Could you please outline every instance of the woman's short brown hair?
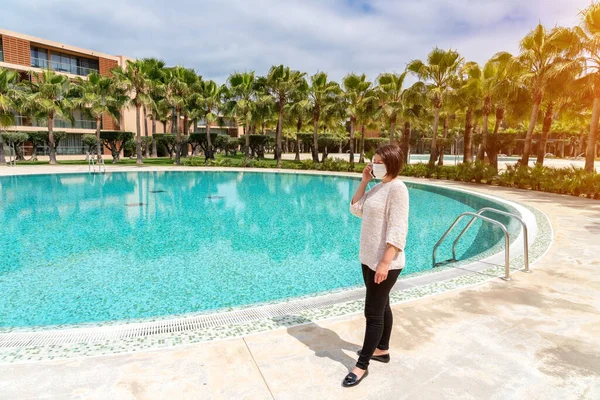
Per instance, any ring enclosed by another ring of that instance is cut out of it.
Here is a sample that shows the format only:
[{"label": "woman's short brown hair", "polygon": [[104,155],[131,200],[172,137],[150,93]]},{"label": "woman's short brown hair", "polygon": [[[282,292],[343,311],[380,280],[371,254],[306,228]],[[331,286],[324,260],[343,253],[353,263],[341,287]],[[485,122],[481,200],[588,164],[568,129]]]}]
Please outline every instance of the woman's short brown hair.
[{"label": "woman's short brown hair", "polygon": [[386,167],[388,177],[395,178],[401,173],[403,166],[403,156],[402,151],[398,145],[392,144],[388,144],[379,147],[375,152],[375,154],[379,155],[383,162]]}]

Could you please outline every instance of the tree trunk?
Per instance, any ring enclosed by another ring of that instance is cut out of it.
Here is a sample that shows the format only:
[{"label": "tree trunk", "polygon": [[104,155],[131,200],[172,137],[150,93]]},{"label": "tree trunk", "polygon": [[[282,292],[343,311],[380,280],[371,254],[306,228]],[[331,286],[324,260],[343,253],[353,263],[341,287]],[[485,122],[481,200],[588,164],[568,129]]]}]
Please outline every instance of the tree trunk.
[{"label": "tree trunk", "polygon": [[101,127],[101,118],[97,116],[96,121],[96,143],[97,159],[99,162],[102,158],[102,154],[103,152],[102,150],[102,146],[100,137]]},{"label": "tree trunk", "polygon": [[392,144],[395,132],[396,116],[397,115],[393,115],[390,119],[390,127],[389,140],[389,144]]},{"label": "tree trunk", "polygon": [[146,139],[145,146],[145,157],[148,158],[150,157],[150,144],[148,138],[148,127],[147,114],[147,110],[146,105],[143,106],[144,120],[144,130]]},{"label": "tree trunk", "polygon": [[54,115],[50,114],[48,118],[48,131],[49,153],[49,163],[50,165],[54,165],[57,163],[55,151],[56,151],[55,144],[54,136],[53,133],[54,119]]},{"label": "tree trunk", "polygon": [[349,161],[351,165],[352,169],[354,166],[354,127],[356,119],[356,117],[351,115],[350,120],[350,130],[349,151]]},{"label": "tree trunk", "polygon": [[359,163],[364,163],[364,155],[365,135],[365,124],[363,124],[361,128],[361,141]]},{"label": "tree trunk", "polygon": [[559,138],[561,140],[559,146],[559,156],[560,158],[564,158],[565,156],[565,142],[563,141],[564,137],[563,135],[560,135]]},{"label": "tree trunk", "polygon": [[404,125],[404,129],[402,141],[402,152],[403,162],[405,165],[408,164],[410,150],[411,130],[411,123],[407,121],[406,121]]},{"label": "tree trunk", "polygon": [[585,131],[586,130],[582,129],[579,137],[578,144],[574,157],[579,157],[579,156],[584,154],[584,149],[586,136]]},{"label": "tree trunk", "polygon": [[482,140],[480,145],[476,156],[476,160],[484,161],[485,154],[487,150],[487,138],[489,131],[489,115],[491,112],[491,99],[488,95],[484,99],[483,110],[482,108],[483,116],[483,125]]},{"label": "tree trunk", "polygon": [[303,118],[299,117],[297,123],[297,127],[296,125],[297,131],[295,141],[295,153],[296,153],[295,157],[295,161],[300,161],[300,149],[299,134],[302,128],[302,119]]},{"label": "tree trunk", "polygon": [[503,106],[496,106],[496,120],[493,134],[494,138],[493,142],[493,146],[489,146],[490,140],[486,141],[486,150],[488,154],[490,164],[496,169],[498,169],[498,162],[497,155],[500,150],[498,140],[499,129],[502,123],[504,118],[505,110]]},{"label": "tree trunk", "polygon": [[[181,131],[179,128],[178,120],[174,118],[173,123],[173,127],[177,129],[175,131],[176,136],[175,143],[175,161],[176,165],[180,165],[181,153]],[[179,115],[178,111],[176,109],[175,115]]]},{"label": "tree trunk", "polygon": [[285,143],[284,152],[287,153],[289,152],[289,139],[287,136],[285,139]]},{"label": "tree trunk", "polygon": [[189,145],[188,147],[189,131],[189,116],[185,115],[182,122],[183,123],[182,130],[182,140],[184,140],[185,141],[181,143],[180,148],[180,158],[183,157],[187,157],[188,155],[188,151]]},{"label": "tree trunk", "polygon": [[[444,118],[443,127],[443,139],[447,139],[448,132],[449,128],[449,117],[447,114]],[[439,149],[440,153],[438,159],[438,166],[443,166],[444,164],[444,155],[445,145]]]},{"label": "tree trunk", "polygon": [[4,142],[2,136],[2,131],[0,128],[0,165],[5,164],[6,164],[6,160],[4,150]]},{"label": "tree trunk", "polygon": [[437,134],[439,122],[439,117],[440,109],[439,107],[435,107],[434,113],[434,117],[433,134],[431,144],[431,149],[429,162],[429,166],[432,167],[436,164],[435,163],[437,156]]},{"label": "tree trunk", "polygon": [[247,121],[244,128],[245,144],[245,150],[244,148],[246,158],[249,158],[250,154],[250,145],[249,128],[249,124]]},{"label": "tree trunk", "polygon": [[312,154],[313,162],[317,163],[319,162],[318,147],[318,127],[320,115],[320,111],[318,107],[319,106],[315,106],[315,110],[313,114],[313,145]]},{"label": "tree trunk", "polygon": [[278,109],[279,114],[278,123],[276,133],[276,143],[275,154],[276,166],[279,168],[281,164],[281,154],[282,150],[281,146],[282,138],[282,131],[283,119],[284,107],[285,105],[283,101],[279,101],[279,111]]},{"label": "tree trunk", "polygon": [[553,109],[554,105],[551,101],[547,107],[544,117],[543,124],[542,133],[538,147],[537,158],[536,162],[543,165],[546,152],[547,142],[550,132],[553,116]]},{"label": "tree trunk", "polygon": [[[37,154],[37,144],[36,142],[32,142],[32,152],[31,156],[30,161],[38,161]],[[0,145],[1,147],[1,143]]]},{"label": "tree trunk", "polygon": [[140,119],[141,105],[136,105],[136,153],[137,157],[136,164],[143,164],[142,152],[141,141],[141,121]]},{"label": "tree trunk", "polygon": [[465,125],[464,137],[463,152],[463,163],[471,163],[473,160],[472,132],[473,126],[473,111],[471,107],[468,107],[466,112]]},{"label": "tree trunk", "polygon": [[523,154],[520,163],[521,165],[528,166],[532,140],[533,131],[534,131],[538,115],[541,102],[541,96],[535,96],[534,102],[529,124],[528,130],[526,136],[524,144]]},{"label": "tree trunk", "polygon": [[585,165],[585,170],[589,172],[593,172],[596,153],[596,144],[598,124],[599,119],[600,115],[600,97],[595,97],[593,104],[592,119],[588,138],[586,158]]},{"label": "tree trunk", "polygon": [[214,159],[213,151],[212,146],[212,142],[210,136],[210,125],[207,120],[206,128],[207,140],[207,150],[206,159]]},{"label": "tree trunk", "polygon": [[152,157],[155,158],[157,157],[157,150],[156,131],[156,119],[154,114],[152,114]]}]

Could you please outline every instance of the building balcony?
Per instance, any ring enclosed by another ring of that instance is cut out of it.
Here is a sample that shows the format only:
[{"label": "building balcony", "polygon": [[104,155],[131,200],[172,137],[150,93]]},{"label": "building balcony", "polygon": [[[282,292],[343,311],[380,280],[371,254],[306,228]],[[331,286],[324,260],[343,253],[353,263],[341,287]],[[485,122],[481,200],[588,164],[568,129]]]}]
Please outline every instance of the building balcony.
[{"label": "building balcony", "polygon": [[[96,120],[75,119],[73,123],[70,121],[63,120],[55,117],[54,124],[54,129],[60,128],[81,129],[96,129]],[[15,118],[15,126],[25,126],[47,128],[47,120],[35,120],[26,116],[18,115]]]},{"label": "building balcony", "polygon": [[99,73],[98,69],[84,67],[73,64],[47,60],[42,58],[37,58],[31,57],[31,66],[34,67],[44,69],[50,69],[56,72],[61,72],[71,74],[73,75],[86,76],[93,72]]}]

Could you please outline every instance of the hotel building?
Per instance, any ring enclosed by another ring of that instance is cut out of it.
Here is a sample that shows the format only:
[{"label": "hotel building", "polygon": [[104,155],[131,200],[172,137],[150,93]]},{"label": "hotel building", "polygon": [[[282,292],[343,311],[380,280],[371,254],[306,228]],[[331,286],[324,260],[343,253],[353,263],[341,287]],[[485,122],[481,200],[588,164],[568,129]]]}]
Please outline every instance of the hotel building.
[{"label": "hotel building", "polygon": [[[127,60],[134,60],[128,57],[111,55],[6,30],[0,28],[0,67],[17,71],[21,74],[21,79],[30,79],[31,72],[39,73],[46,69],[50,69],[74,79],[78,77],[85,77],[93,71],[105,76],[109,75],[111,69],[120,66],[125,68]],[[67,137],[59,143],[57,154],[85,154],[87,148],[82,142],[82,135],[87,134],[95,134],[95,121],[82,110],[73,110],[74,123],[56,117],[55,122],[55,130],[67,132]],[[123,110],[119,123],[106,114],[102,119],[102,130],[112,131],[119,130],[136,132],[135,109],[130,107]],[[28,116],[15,114],[15,126],[6,127],[5,131],[40,131],[47,130],[47,124],[45,120],[36,121]],[[240,130],[237,126],[211,127],[211,131],[217,133],[226,133],[235,137],[239,136]],[[156,133],[164,133],[162,123],[156,123]],[[151,135],[151,122],[148,117],[148,135]],[[197,126],[200,131],[204,130],[203,121]],[[142,136],[146,135],[144,129],[145,125],[142,119]],[[39,148],[37,154],[45,154],[45,149]],[[171,124],[167,124],[167,131],[171,132]],[[31,153],[25,148],[25,154]]]}]

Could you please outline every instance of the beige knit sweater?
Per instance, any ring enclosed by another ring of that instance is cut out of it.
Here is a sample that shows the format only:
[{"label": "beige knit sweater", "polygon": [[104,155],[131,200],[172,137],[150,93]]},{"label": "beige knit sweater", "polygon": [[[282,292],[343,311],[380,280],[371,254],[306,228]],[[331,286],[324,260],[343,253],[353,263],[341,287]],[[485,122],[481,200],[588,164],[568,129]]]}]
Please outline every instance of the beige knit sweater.
[{"label": "beige knit sweater", "polygon": [[402,269],[405,264],[405,255],[404,251],[408,229],[409,197],[406,185],[399,178],[387,183],[382,182],[376,185],[370,190],[358,201],[350,206],[350,212],[356,216],[362,218],[359,259],[361,263],[367,265],[370,269],[375,270],[382,259],[388,243],[400,250],[393,260],[390,269]]}]

